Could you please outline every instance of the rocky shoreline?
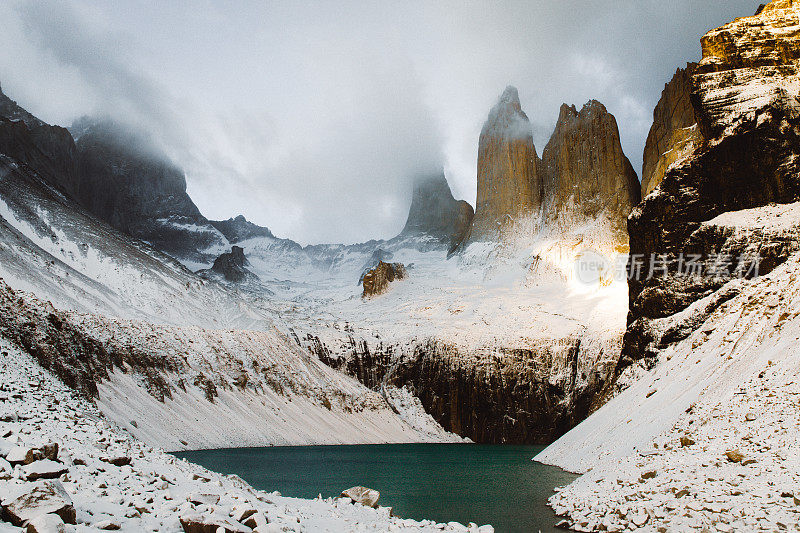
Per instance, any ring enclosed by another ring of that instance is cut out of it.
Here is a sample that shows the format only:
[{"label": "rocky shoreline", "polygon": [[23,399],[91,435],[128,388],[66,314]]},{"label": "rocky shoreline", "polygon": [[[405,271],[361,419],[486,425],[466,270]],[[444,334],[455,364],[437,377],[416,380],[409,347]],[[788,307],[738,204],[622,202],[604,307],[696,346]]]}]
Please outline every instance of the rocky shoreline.
[{"label": "rocky shoreline", "polygon": [[142,443],[108,421],[92,402],[67,387],[28,356],[4,339],[0,339],[0,490],[3,512],[0,531],[38,533],[109,530],[133,531],[186,532],[224,531],[228,533],[303,531],[466,531],[486,533],[494,530],[489,526],[446,524],[393,517],[388,507],[373,508],[352,502],[350,498],[303,500],[255,490],[237,476],[217,474]]}]

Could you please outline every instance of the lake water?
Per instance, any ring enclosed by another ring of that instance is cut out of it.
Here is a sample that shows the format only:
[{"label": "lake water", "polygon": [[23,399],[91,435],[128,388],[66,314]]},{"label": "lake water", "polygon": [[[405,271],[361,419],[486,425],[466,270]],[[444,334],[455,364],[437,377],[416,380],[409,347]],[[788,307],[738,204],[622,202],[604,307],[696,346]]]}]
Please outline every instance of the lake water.
[{"label": "lake water", "polygon": [[498,533],[553,531],[556,517],[545,503],[555,487],[570,483],[576,476],[553,467],[542,465],[531,460],[543,447],[535,446],[448,444],[400,444],[388,445],[306,446],[226,449],[183,452],[175,454],[217,472],[238,475],[258,489],[281,492],[284,496],[307,498],[338,496],[341,491],[355,485],[363,485],[380,491],[380,505],[392,507],[394,514],[405,518],[430,519],[440,522],[457,521],[463,523],[493,524]]}]

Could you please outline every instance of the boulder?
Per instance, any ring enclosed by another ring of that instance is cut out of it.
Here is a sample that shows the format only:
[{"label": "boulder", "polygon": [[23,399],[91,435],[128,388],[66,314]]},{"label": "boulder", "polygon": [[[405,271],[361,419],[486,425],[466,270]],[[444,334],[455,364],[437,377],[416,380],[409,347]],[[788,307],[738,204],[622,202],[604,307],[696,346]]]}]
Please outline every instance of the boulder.
[{"label": "boulder", "polygon": [[376,490],[361,486],[356,486],[346,490],[341,493],[341,497],[350,498],[353,503],[357,503],[372,508],[377,508],[380,495],[380,493]]},{"label": "boulder", "polygon": [[188,497],[188,501],[196,505],[215,505],[219,503],[220,499],[220,495],[216,494],[206,493],[194,493]]},{"label": "boulder", "polygon": [[13,465],[20,464],[29,464],[44,458],[44,455],[41,449],[35,447],[23,446],[15,446],[6,454],[6,460]]},{"label": "boulder", "polygon": [[131,464],[131,458],[127,456],[121,455],[114,456],[110,456],[101,458],[101,460],[105,462],[119,467]]},{"label": "boulder", "polygon": [[66,523],[75,525],[76,512],[71,500],[61,483],[57,480],[44,480],[33,483],[29,483],[15,488],[12,494],[2,498],[2,505],[6,519],[15,525],[19,526],[36,517],[45,514],[57,514]]},{"label": "boulder", "polygon": [[184,532],[185,533],[252,533],[251,528],[241,524],[235,523],[223,516],[212,514],[207,514],[193,513],[179,516],[179,520]]},{"label": "boulder", "polygon": [[55,514],[48,514],[44,515],[41,515],[29,521],[26,526],[26,533],[66,533],[67,529],[65,524],[61,517]]},{"label": "boulder", "polygon": [[387,291],[390,283],[396,280],[402,280],[408,275],[404,265],[400,263],[387,263],[379,260],[378,265],[374,268],[366,273],[362,281],[363,287],[363,297],[367,297],[379,295]]},{"label": "boulder", "polygon": [[23,473],[28,481],[35,481],[39,479],[53,479],[57,478],[68,471],[67,466],[62,463],[50,460],[51,459],[43,459],[29,464],[23,467]]}]

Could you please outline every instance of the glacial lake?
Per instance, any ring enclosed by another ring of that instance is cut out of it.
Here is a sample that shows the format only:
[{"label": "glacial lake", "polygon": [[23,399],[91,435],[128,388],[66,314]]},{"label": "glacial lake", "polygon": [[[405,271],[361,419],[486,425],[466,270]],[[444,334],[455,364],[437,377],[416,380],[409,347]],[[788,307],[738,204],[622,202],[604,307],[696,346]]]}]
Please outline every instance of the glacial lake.
[{"label": "glacial lake", "polygon": [[457,521],[462,523],[493,524],[497,533],[520,533],[561,531],[553,527],[557,519],[546,503],[554,488],[568,484],[578,476],[531,461],[543,446],[453,444],[394,444],[386,445],[304,446],[226,449],[179,452],[174,454],[219,473],[239,475],[257,489],[280,492],[284,496],[307,498],[338,496],[342,490],[359,484],[381,491],[380,505],[392,507],[395,515],[405,518],[430,519],[440,522]]}]

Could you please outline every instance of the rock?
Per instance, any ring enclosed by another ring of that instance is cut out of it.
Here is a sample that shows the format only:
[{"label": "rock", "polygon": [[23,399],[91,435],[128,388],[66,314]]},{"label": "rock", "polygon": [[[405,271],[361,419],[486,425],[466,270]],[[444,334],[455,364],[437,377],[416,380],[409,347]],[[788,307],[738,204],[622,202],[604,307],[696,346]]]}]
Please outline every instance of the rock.
[{"label": "rock", "polygon": [[243,216],[239,216],[222,221],[209,221],[210,224],[223,234],[228,241],[233,245],[245,240],[259,237],[274,238],[274,236],[268,228],[259,226],[250,222]]},{"label": "rock", "polygon": [[103,457],[100,459],[104,462],[111,464],[115,466],[120,467],[131,464],[131,458],[123,455],[117,456]]},{"label": "rock", "polygon": [[653,114],[653,122],[647,138],[643,156],[643,164],[641,186],[641,197],[645,197],[661,183],[667,168],[692,152],[703,140],[697,123],[697,119],[690,99],[691,93],[691,78],[697,67],[697,63],[690,63],[684,68],[679,68],[665,87]]},{"label": "rock", "polygon": [[610,220],[620,243],[627,245],[627,218],[633,207],[640,202],[640,186],[637,174],[623,152],[616,120],[601,103],[590,99],[579,112],[574,106],[562,105],[554,131],[542,154],[542,165],[544,172],[545,219],[561,227],[573,225],[575,220],[595,220],[602,215]]},{"label": "rock", "polygon": [[749,422],[754,421],[757,419],[757,415],[754,413],[750,412],[746,414],[745,419],[745,420]]},{"label": "rock", "polygon": [[649,472],[645,472],[642,474],[640,479],[645,480],[650,479],[656,477],[657,473],[656,471],[647,471]]},{"label": "rock", "polygon": [[237,524],[222,516],[210,514],[204,514],[194,513],[180,516],[179,520],[184,532],[185,533],[250,533],[252,530],[248,527],[241,524]]},{"label": "rock", "polygon": [[45,514],[57,514],[66,523],[75,525],[76,512],[71,500],[61,483],[55,479],[26,484],[15,489],[13,495],[3,496],[2,505],[7,519],[15,525],[19,526],[37,516]]},{"label": "rock", "polygon": [[498,239],[504,230],[518,220],[531,214],[541,206],[543,198],[543,175],[539,168],[540,162],[533,141],[531,125],[527,116],[522,110],[517,89],[509,85],[490,112],[481,132],[479,141],[477,171],[477,198],[475,212],[469,238],[472,242]]},{"label": "rock", "polygon": [[56,443],[49,443],[42,446],[41,450],[43,454],[44,458],[53,461],[57,461],[58,459],[59,445]]},{"label": "rock", "polygon": [[249,263],[245,257],[243,248],[237,246],[233,246],[230,252],[222,254],[216,258],[211,269],[198,271],[197,274],[206,279],[213,279],[215,275],[220,277],[226,281],[232,283],[258,282],[258,276],[246,268]]},{"label": "rock", "polygon": [[368,507],[377,508],[380,495],[378,491],[361,486],[356,486],[342,492],[340,496],[349,498],[354,502]]},{"label": "rock", "polygon": [[363,286],[363,297],[367,297],[379,295],[385,292],[388,288],[390,283],[396,280],[401,280],[405,278],[407,274],[406,270],[403,264],[399,263],[387,263],[380,261],[376,267],[365,274],[362,282]]},{"label": "rock", "polygon": [[196,505],[214,505],[218,504],[220,500],[220,494],[202,493],[194,493],[188,497],[188,501]]},{"label": "rock", "polygon": [[121,526],[119,522],[110,519],[106,520],[100,521],[94,524],[94,527],[101,530],[120,530]]},{"label": "rock", "polygon": [[[701,40],[703,55],[692,76],[690,98],[703,142],[665,172],[661,185],[633,210],[628,222],[631,255],[638,258],[639,274],[629,281],[629,316],[618,373],[635,361],[655,358],[659,351],[684,338],[703,323],[701,314],[711,312],[736,294],[735,287],[723,287],[730,278],[747,275],[748,266],[758,260],[758,274],[763,276],[782,263],[797,249],[797,237],[767,227],[744,231],[704,223],[724,213],[793,202],[800,198],[800,101],[796,97],[800,75],[796,26],[800,17],[797,3],[781,0],[772,2],[756,16],[740,18],[706,34]],[[653,322],[679,313],[698,300],[710,297],[711,302],[681,330],[655,331]],[[707,259],[696,275],[686,275],[678,258],[694,254]],[[732,256],[735,262],[720,273],[711,263],[720,253]],[[658,266],[657,276],[647,276],[654,266]],[[755,258],[742,255],[746,250],[754,251]]]},{"label": "rock", "polygon": [[[236,506],[231,512],[231,517],[236,521],[241,523],[245,523],[245,520],[257,513],[257,510],[251,507],[247,506]],[[248,526],[252,528],[255,526]]]},{"label": "rock", "polygon": [[681,438],[680,436],[680,445],[683,447],[687,447],[695,444],[694,440],[686,436],[682,436]]},{"label": "rock", "polygon": [[61,517],[55,514],[46,514],[35,517],[26,524],[26,533],[66,533],[67,529],[65,524]]},{"label": "rock", "polygon": [[736,463],[740,463],[744,459],[744,455],[737,449],[726,451],[725,455],[727,459],[731,462]]},{"label": "rock", "polygon": [[68,471],[67,466],[61,463],[47,459],[43,459],[29,464],[23,467],[23,473],[28,481],[35,481],[39,479],[53,479],[57,478]]},{"label": "rock", "polygon": [[255,530],[262,529],[268,525],[269,521],[266,516],[261,513],[254,513],[243,520],[238,521]]},{"label": "rock", "polygon": [[23,464],[27,465],[41,459],[45,456],[39,448],[21,446],[16,446],[7,453],[6,460],[13,465],[19,464]]},{"label": "rock", "polygon": [[455,200],[443,173],[418,178],[414,185],[412,200],[407,219],[400,236],[430,236],[447,246],[450,251],[461,243],[469,231],[474,215],[473,207],[464,200]]}]

